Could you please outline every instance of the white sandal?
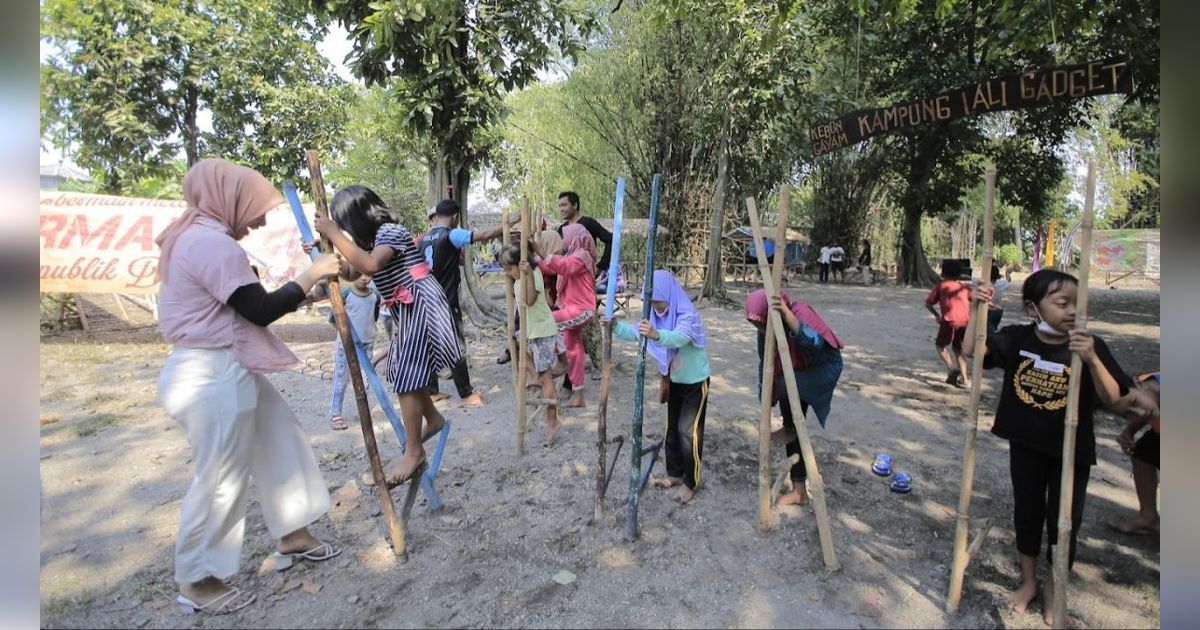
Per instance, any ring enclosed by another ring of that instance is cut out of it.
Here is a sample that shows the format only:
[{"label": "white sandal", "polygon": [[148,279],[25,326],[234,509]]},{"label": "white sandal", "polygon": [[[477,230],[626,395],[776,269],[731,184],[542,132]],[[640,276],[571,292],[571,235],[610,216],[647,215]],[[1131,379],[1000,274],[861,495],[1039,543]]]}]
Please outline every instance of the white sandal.
[{"label": "white sandal", "polygon": [[[286,553],[277,551],[272,554],[273,563],[275,571],[282,571],[292,567],[298,559],[308,560],[318,562],[330,559],[339,555],[343,551],[340,549],[336,549],[328,543],[322,542],[315,547],[304,552]],[[319,556],[316,552],[322,552]]]},{"label": "white sandal", "polygon": [[181,594],[175,600],[186,613],[204,612],[213,615],[219,615],[232,613],[244,608],[255,601],[257,596],[253,594],[243,602],[236,606],[228,607],[243,593],[240,588],[234,587],[225,593],[202,605]]}]

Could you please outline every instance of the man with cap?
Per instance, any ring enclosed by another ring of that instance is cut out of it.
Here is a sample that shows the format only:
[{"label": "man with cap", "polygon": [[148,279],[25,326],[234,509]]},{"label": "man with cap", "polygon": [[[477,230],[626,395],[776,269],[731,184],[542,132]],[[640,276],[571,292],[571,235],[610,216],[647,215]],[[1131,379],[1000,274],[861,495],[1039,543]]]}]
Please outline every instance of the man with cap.
[{"label": "man with cap", "polygon": [[[452,367],[453,380],[464,405],[475,407],[482,406],[484,402],[480,395],[474,391],[469,378],[461,311],[459,301],[461,250],[471,244],[484,242],[501,237],[506,227],[499,225],[479,231],[459,228],[461,208],[457,200],[443,199],[430,211],[430,229],[421,237],[418,246],[423,252],[432,274],[443,288],[450,308],[460,348],[461,359]],[[432,374],[429,385],[434,402],[449,397],[439,392],[438,374]],[[518,215],[510,224],[520,220]]]}]

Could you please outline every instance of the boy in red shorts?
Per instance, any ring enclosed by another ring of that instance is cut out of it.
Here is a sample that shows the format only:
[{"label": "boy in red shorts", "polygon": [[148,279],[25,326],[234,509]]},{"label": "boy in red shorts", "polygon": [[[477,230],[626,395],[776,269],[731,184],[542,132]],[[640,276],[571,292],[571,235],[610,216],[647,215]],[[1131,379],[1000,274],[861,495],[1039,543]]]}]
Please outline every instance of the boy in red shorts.
[{"label": "boy in red shorts", "polygon": [[[960,281],[961,270],[957,261],[947,260],[942,265],[942,280],[930,292],[925,301],[926,308],[933,314],[939,325],[935,346],[947,369],[946,382],[957,386],[970,387],[966,360],[962,353],[962,344],[967,325],[970,319],[970,289],[968,285]],[[940,311],[934,309],[934,304],[938,304]]]}]

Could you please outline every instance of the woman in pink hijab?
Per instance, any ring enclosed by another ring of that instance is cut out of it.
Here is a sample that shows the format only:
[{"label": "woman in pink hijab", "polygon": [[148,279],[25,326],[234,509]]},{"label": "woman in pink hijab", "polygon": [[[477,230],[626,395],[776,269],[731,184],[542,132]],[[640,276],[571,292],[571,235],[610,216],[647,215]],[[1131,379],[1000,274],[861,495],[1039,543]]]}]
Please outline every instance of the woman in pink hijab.
[{"label": "woman in pink hijab", "polygon": [[174,346],[158,380],[159,397],[167,413],[181,425],[192,448],[195,476],[182,503],[180,528],[175,550],[175,579],[181,591],[176,601],[189,612],[231,613],[253,602],[255,597],[225,583],[238,572],[250,482],[253,477],[266,526],[279,541],[274,560],[276,568],[286,568],[298,559],[325,560],[341,552],[317,540],[306,528],[327,512],[331,499],[308,441],[291,409],[264,374],[289,369],[300,361],[266,326],[296,308],[320,279],[338,272],[339,263],[335,254],[320,255],[311,267],[280,288],[267,293],[238,242],[252,230],[265,225],[267,212],[283,202],[281,194],[259,172],[219,159],[205,159],[191,167],[181,184],[189,208],[155,240],[160,247],[159,328],[165,340]]},{"label": "woman in pink hijab", "polygon": [[535,241],[535,262],[543,274],[557,274],[557,298],[553,314],[559,329],[563,334],[568,366],[568,377],[574,396],[563,406],[570,407],[581,407],[585,405],[584,396],[586,351],[582,335],[583,329],[592,319],[595,312],[596,298],[594,281],[597,257],[597,251],[594,240],[586,228],[578,223],[569,223],[563,227],[563,238],[565,253],[547,251]]}]

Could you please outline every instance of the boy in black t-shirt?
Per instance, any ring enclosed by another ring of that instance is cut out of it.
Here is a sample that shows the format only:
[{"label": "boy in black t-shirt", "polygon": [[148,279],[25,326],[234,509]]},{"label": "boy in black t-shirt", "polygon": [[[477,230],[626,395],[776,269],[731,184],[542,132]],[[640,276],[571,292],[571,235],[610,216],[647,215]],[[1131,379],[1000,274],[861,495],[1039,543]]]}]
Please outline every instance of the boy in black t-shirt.
[{"label": "boy in black t-shirt", "polygon": [[[1037,594],[1036,569],[1044,529],[1049,535],[1048,559],[1053,560],[1053,546],[1056,542],[1065,415],[1072,352],[1080,355],[1084,371],[1081,384],[1075,454],[1069,564],[1073,563],[1091,466],[1096,463],[1093,414],[1098,405],[1112,406],[1129,391],[1131,381],[1114,359],[1105,342],[1084,330],[1075,330],[1075,303],[1079,282],[1068,274],[1046,269],[1029,276],[1023,287],[1023,304],[1037,323],[1005,327],[986,339],[984,368],[1004,368],[1004,379],[992,433],[1010,441],[1010,463],[1014,500],[1014,522],[1021,569],[1021,583],[1007,600],[1020,613]],[[977,321],[973,307],[963,343],[963,354],[973,357],[975,327],[987,323]],[[1054,585],[1051,572],[1042,591],[1045,622],[1050,624]],[[981,287],[972,294],[972,301],[992,301],[993,288]]]}]

